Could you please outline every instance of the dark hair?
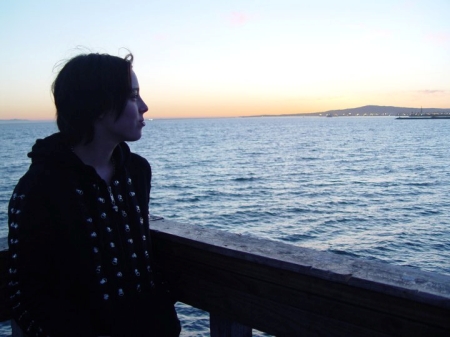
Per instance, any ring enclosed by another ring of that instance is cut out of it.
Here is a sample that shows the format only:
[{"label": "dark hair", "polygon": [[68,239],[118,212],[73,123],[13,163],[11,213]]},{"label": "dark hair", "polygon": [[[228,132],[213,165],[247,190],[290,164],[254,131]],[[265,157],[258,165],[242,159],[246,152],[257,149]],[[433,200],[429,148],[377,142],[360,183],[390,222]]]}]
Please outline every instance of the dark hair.
[{"label": "dark hair", "polygon": [[131,90],[131,69],[134,56],[130,53],[124,58],[103,54],[90,53],[78,55],[69,60],[59,72],[52,86],[52,90],[56,107],[57,125],[61,133],[74,145],[83,142],[87,143],[91,142],[94,136],[94,123],[102,114],[113,112],[118,119],[124,108]]}]

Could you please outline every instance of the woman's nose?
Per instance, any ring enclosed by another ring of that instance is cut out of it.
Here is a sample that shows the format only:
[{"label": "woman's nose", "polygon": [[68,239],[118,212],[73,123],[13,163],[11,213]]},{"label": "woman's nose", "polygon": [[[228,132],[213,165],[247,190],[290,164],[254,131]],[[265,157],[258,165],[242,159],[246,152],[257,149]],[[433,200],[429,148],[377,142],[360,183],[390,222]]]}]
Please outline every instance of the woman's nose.
[{"label": "woman's nose", "polygon": [[144,113],[148,111],[148,107],[145,102],[141,99],[141,101],[139,107],[139,111],[140,113]]}]

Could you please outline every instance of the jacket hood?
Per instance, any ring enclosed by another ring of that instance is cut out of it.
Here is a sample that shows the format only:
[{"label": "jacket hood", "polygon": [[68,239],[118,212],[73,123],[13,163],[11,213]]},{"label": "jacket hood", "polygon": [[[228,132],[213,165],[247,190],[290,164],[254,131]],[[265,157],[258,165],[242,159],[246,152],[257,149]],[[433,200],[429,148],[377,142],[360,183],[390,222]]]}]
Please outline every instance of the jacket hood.
[{"label": "jacket hood", "polygon": [[70,145],[68,141],[59,133],[55,133],[43,139],[37,139],[31,150],[28,154],[28,156],[31,160],[33,164],[45,162],[51,158],[56,157],[59,155],[63,155],[70,151]]},{"label": "jacket hood", "polygon": [[[64,166],[73,166],[75,163],[82,164],[81,160],[72,152],[70,142],[59,132],[42,139],[37,139],[31,150],[28,154],[28,157],[31,158],[32,164],[37,164],[52,163]],[[130,149],[126,143],[122,142],[114,150],[113,155],[117,168],[120,168],[124,166],[130,155]]]}]

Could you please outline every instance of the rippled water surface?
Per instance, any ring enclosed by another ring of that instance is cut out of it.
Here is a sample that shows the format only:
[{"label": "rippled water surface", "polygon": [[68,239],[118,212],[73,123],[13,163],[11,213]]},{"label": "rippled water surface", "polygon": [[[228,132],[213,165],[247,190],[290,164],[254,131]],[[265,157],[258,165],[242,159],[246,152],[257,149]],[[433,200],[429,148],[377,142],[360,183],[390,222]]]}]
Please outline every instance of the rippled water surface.
[{"label": "rippled water surface", "polygon": [[[401,265],[413,266],[425,270],[450,275],[450,148],[450,120],[431,120],[401,121],[391,117],[344,117],[340,118],[298,117],[265,118],[158,120],[148,121],[142,140],[129,145],[151,162],[153,170],[151,212],[173,220],[240,233],[258,236],[306,247]],[[0,151],[0,236],[7,236],[6,204],[16,181],[25,171],[29,163],[26,154],[35,138],[44,136],[55,130],[54,123],[2,123],[0,127],[0,137],[3,145]],[[208,318],[205,313],[180,305],[178,310],[183,322],[184,336],[208,336]]]}]

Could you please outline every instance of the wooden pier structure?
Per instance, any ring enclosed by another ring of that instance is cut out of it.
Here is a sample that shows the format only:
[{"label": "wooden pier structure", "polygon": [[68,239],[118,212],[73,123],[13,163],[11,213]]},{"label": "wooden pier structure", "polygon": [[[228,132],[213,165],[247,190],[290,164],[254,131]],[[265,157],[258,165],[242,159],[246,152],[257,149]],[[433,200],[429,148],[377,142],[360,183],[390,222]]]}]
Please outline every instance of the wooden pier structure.
[{"label": "wooden pier structure", "polygon": [[[289,336],[302,337],[323,336],[371,336],[375,337],[398,336],[424,336],[429,337],[450,336],[450,276],[427,272],[408,267],[398,266],[299,247],[275,241],[164,220],[150,222],[156,252],[178,297],[179,301],[210,313],[210,327],[211,337],[250,337],[253,328],[278,337]],[[6,307],[7,246],[5,241],[0,244],[0,321],[10,320],[10,313]],[[13,337],[24,336],[17,327],[13,325]]]}]

